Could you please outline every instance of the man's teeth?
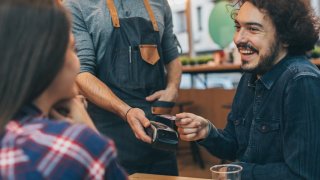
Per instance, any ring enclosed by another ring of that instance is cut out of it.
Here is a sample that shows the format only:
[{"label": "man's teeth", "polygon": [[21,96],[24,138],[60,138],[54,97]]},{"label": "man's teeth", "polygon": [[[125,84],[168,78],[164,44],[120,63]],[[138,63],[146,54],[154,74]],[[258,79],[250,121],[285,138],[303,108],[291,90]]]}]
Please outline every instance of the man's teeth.
[{"label": "man's teeth", "polygon": [[240,53],[243,54],[248,54],[249,55],[255,53],[253,51],[249,50],[240,50]]}]

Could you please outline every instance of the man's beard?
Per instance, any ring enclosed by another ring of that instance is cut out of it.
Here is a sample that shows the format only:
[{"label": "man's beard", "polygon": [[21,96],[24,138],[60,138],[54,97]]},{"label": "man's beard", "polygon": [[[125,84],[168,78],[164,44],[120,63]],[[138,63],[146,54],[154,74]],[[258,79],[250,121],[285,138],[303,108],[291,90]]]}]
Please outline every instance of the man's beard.
[{"label": "man's beard", "polygon": [[[274,44],[272,44],[267,54],[263,55],[260,56],[260,59],[256,67],[248,69],[243,68],[243,71],[259,75],[262,75],[271,70],[277,60],[278,54],[279,56],[280,46],[280,42],[276,40]],[[244,62],[245,65],[248,62]]]}]

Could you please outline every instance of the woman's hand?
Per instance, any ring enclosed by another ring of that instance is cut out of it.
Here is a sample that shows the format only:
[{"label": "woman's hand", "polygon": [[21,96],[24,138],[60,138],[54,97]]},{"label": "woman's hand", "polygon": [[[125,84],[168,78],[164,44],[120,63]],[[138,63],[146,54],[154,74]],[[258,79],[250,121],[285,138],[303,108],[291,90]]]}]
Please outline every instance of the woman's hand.
[{"label": "woman's hand", "polygon": [[87,109],[87,102],[83,96],[82,95],[78,95],[73,98],[68,100],[65,100],[58,103],[51,109],[50,114],[53,118],[61,120],[65,120],[71,123],[80,123],[85,124],[94,130],[97,131],[97,130],[92,121],[92,120],[87,112],[86,107]]}]

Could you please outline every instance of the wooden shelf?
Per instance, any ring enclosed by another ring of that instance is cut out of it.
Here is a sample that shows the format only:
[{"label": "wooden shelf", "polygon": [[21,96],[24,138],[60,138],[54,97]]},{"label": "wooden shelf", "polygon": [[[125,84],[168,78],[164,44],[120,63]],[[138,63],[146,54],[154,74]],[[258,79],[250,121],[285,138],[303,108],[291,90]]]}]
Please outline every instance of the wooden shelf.
[{"label": "wooden shelf", "polygon": [[189,74],[198,73],[207,73],[214,72],[218,73],[231,72],[240,72],[242,71],[240,65],[227,64],[223,65],[210,65],[204,64],[206,65],[201,65],[187,66],[183,66],[182,71],[183,69],[183,73],[191,73]]},{"label": "wooden shelf", "polygon": [[[202,73],[218,73],[237,72],[242,72],[241,67],[240,65],[228,64],[214,65],[204,64],[206,65],[201,65],[185,66],[184,65],[182,69],[183,73],[191,74]],[[320,58],[316,59],[311,59],[310,61],[320,68]]]}]

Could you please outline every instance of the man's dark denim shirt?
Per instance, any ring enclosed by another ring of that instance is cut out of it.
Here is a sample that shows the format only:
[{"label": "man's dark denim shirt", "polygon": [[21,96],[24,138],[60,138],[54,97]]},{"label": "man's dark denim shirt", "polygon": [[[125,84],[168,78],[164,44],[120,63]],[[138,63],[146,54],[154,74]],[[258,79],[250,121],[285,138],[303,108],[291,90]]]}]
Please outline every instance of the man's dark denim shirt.
[{"label": "man's dark denim shirt", "polygon": [[233,102],[232,109],[228,117],[227,127],[223,130],[217,130],[212,124],[208,137],[198,143],[204,146],[214,155],[223,159],[234,160],[239,161],[234,163],[243,165],[242,179],[264,179],[268,180],[273,179],[320,179],[320,73],[317,67],[310,62],[305,56],[288,56],[283,59],[259,79],[254,74],[244,73],[241,79]]}]

